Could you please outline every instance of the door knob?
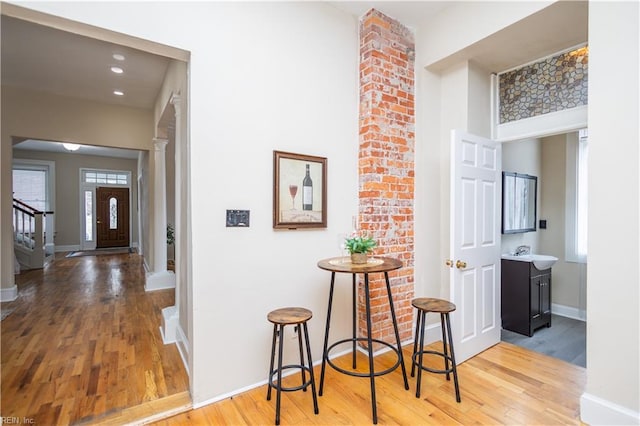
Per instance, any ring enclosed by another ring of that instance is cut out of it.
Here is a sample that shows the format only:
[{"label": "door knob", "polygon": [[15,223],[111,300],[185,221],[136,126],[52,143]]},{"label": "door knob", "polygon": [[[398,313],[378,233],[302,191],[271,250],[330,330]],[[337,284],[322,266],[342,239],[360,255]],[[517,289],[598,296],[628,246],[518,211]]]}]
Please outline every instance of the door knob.
[{"label": "door knob", "polygon": [[463,269],[467,267],[467,263],[463,261],[459,260],[457,260],[455,266],[459,269]]},{"label": "door knob", "polygon": [[445,263],[446,266],[450,268],[454,267],[453,266],[453,260],[449,259],[447,259]]},{"label": "door knob", "polygon": [[99,224],[102,222],[99,220],[97,220],[96,223]]}]

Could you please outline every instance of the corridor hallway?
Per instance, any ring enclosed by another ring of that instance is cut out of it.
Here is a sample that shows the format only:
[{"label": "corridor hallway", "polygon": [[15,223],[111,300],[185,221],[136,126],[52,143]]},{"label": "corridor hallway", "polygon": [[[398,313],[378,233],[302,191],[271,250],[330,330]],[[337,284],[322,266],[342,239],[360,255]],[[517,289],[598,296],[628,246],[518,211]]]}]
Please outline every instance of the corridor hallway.
[{"label": "corridor hallway", "polygon": [[15,276],[19,294],[16,301],[2,303],[2,310],[13,310],[0,324],[1,352],[1,416],[14,417],[46,425],[97,422],[104,416],[177,394],[188,395],[188,377],[176,346],[163,344],[159,329],[161,321],[161,309],[174,304],[174,289],[145,293],[143,259],[137,253],[66,258],[63,253],[57,253],[55,260],[43,269],[27,271]]}]

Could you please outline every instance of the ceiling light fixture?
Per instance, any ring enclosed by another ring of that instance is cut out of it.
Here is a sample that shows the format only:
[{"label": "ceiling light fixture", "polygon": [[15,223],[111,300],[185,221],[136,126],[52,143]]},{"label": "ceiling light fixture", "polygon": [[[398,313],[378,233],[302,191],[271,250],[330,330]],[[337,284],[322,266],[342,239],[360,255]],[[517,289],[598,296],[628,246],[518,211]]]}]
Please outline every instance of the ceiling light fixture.
[{"label": "ceiling light fixture", "polygon": [[116,53],[111,56],[116,60],[120,61],[124,61],[125,60],[125,56],[121,54]]},{"label": "ceiling light fixture", "polygon": [[121,67],[113,66],[111,66],[110,70],[114,73],[118,74],[122,74],[124,71]]},{"label": "ceiling light fixture", "polygon": [[71,143],[64,143],[62,144],[65,150],[73,152],[76,151],[80,148],[80,145]]},{"label": "ceiling light fixture", "polygon": [[124,96],[124,92],[119,90],[114,90],[113,93],[114,95],[119,96]]}]

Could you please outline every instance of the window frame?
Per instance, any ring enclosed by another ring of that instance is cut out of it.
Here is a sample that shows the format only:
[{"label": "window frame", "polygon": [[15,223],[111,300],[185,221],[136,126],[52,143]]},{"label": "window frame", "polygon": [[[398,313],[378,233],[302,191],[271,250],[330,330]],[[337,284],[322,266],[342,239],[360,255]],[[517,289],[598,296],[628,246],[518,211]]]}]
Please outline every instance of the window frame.
[{"label": "window frame", "polygon": [[578,132],[568,133],[566,140],[566,182],[565,205],[565,258],[567,262],[582,263],[587,263],[587,233],[588,210],[587,206],[588,182],[587,178],[588,156],[588,129],[582,129]]}]

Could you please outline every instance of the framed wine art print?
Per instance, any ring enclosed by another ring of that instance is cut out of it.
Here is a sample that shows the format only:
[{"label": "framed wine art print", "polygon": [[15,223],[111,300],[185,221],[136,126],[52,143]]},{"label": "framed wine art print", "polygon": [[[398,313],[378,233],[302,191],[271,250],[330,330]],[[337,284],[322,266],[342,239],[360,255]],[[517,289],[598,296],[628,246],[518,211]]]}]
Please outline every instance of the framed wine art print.
[{"label": "framed wine art print", "polygon": [[274,173],[273,208],[273,227],[277,229],[322,228],[327,228],[327,187],[326,183],[327,165],[327,159],[323,157],[312,156],[278,151],[273,151]]}]

